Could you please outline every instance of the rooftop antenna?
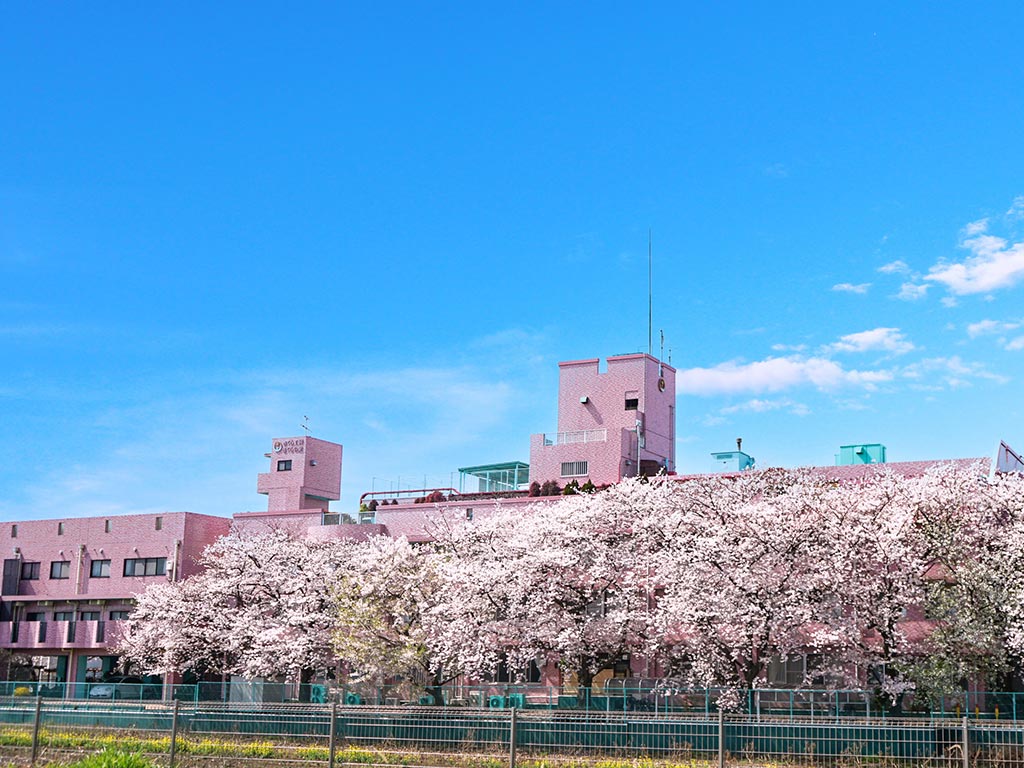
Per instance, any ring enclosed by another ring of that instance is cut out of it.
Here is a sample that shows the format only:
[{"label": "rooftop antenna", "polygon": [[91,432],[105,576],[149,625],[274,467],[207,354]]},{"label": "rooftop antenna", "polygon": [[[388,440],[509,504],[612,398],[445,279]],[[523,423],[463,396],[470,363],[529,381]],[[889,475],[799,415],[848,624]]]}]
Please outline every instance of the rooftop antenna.
[{"label": "rooftop antenna", "polygon": [[307,437],[310,436],[309,416],[303,416],[303,421],[299,426],[304,430]]},{"label": "rooftop antenna", "polygon": [[652,332],[653,320],[653,302],[652,297],[653,293],[652,272],[652,229],[649,228],[649,283],[649,322],[648,355],[653,356]]}]

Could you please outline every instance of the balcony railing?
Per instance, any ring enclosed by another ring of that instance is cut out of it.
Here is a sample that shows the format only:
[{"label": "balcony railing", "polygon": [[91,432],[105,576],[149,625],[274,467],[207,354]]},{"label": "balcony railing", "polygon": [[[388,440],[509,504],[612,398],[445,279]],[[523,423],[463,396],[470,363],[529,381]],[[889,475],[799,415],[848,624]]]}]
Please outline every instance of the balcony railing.
[{"label": "balcony railing", "polygon": [[548,446],[584,443],[607,442],[607,429],[595,429],[593,430],[583,430],[566,432],[550,433],[543,434],[543,445]]}]

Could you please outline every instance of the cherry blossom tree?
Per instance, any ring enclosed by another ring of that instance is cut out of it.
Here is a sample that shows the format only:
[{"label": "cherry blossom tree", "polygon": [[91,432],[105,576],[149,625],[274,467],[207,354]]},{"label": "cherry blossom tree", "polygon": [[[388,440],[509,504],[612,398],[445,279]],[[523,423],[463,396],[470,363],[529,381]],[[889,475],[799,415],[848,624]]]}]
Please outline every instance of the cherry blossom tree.
[{"label": "cherry blossom tree", "polygon": [[554,662],[576,678],[580,698],[587,697],[596,673],[646,647],[652,622],[653,552],[664,544],[662,526],[652,524],[674,503],[670,483],[628,480],[604,492],[570,496],[551,504],[520,510],[506,510],[476,521],[453,524],[441,517],[435,531],[445,586],[433,614],[445,631],[434,639],[437,657],[454,660],[472,676],[492,675],[503,661],[511,670],[523,670],[532,662]]},{"label": "cherry blossom tree", "polygon": [[437,704],[443,703],[441,686],[457,675],[458,667],[434,653],[434,638],[445,632],[445,627],[437,624],[432,610],[438,601],[442,582],[437,570],[438,562],[430,546],[414,547],[404,538],[394,539],[384,536],[376,536],[351,548],[334,584],[337,615],[334,634],[334,649],[340,659],[349,665],[356,678],[372,680],[376,687],[398,679],[410,679],[426,688]]},{"label": "cherry blossom tree", "polygon": [[692,684],[749,688],[764,679],[769,661],[826,646],[834,633],[820,620],[821,606],[828,602],[830,581],[823,555],[829,544],[820,524],[819,512],[827,490],[798,473],[773,470],[736,476],[706,476],[678,483],[673,537],[659,556],[658,580],[665,590],[658,603],[659,635],[653,649],[666,657],[675,673]]},{"label": "cherry blossom tree", "polygon": [[308,684],[316,671],[328,670],[336,664],[333,643],[336,627],[336,613],[331,580],[345,560],[351,543],[308,541],[283,530],[236,530],[209,546],[200,559],[205,571],[185,581],[156,585],[141,595],[118,648],[123,655],[140,663],[148,672],[166,673],[202,669],[252,677],[290,676]]},{"label": "cherry blossom tree", "polygon": [[931,471],[916,482],[914,503],[933,548],[934,559],[927,606],[935,627],[929,639],[929,653],[914,660],[911,669],[918,691],[935,696],[962,689],[965,679],[1002,689],[1012,671],[1020,671],[1024,654],[1021,574],[1024,570],[1024,479],[1019,473],[984,479],[983,466],[965,470]]}]

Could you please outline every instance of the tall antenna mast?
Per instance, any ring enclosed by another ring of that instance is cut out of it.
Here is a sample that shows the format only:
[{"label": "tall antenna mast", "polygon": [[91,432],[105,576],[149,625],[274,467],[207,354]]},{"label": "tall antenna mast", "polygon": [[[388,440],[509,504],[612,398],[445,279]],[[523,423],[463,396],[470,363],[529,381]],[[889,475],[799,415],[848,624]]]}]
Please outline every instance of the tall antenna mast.
[{"label": "tall antenna mast", "polygon": [[653,301],[652,297],[653,293],[652,272],[652,231],[649,227],[649,319],[648,355],[653,356],[653,343],[652,339],[653,317]]}]

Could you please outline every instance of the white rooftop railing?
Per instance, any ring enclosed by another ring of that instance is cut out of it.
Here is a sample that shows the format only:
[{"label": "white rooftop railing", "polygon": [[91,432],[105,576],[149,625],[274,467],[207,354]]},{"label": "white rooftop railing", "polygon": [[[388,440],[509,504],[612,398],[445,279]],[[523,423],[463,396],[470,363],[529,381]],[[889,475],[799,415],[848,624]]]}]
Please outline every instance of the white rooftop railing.
[{"label": "white rooftop railing", "polygon": [[547,446],[583,443],[607,442],[607,429],[595,429],[593,430],[585,430],[551,433],[545,433],[543,436],[543,444]]}]

